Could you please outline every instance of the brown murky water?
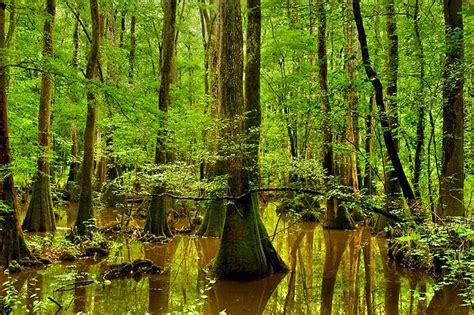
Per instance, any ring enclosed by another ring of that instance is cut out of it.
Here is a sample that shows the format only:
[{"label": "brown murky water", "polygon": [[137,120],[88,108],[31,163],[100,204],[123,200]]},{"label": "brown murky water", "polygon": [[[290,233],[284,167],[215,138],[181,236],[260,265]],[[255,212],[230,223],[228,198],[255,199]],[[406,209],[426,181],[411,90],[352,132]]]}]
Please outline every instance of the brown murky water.
[{"label": "brown murky water", "polygon": [[[45,269],[32,270],[12,277],[0,274],[0,282],[4,284],[0,296],[13,301],[15,314],[33,313],[54,314],[88,313],[93,314],[182,314],[340,314],[469,314],[470,308],[463,306],[456,288],[446,288],[435,293],[432,288],[433,280],[421,273],[403,269],[386,259],[387,244],[383,238],[377,238],[362,228],[352,231],[328,231],[315,224],[296,224],[283,220],[279,225],[274,244],[289,266],[291,271],[284,275],[276,275],[253,281],[217,281],[209,277],[204,270],[216,254],[219,246],[219,239],[203,239],[190,236],[177,236],[167,245],[131,243],[124,239],[114,244],[110,256],[101,260],[87,259],[68,264],[55,264]],[[102,280],[102,272],[107,264],[128,261],[145,257],[166,269],[166,273],[143,278],[138,281],[132,279],[114,280],[109,283]],[[101,212],[99,222],[105,224],[115,221],[120,213],[117,209],[108,209]],[[277,219],[273,211],[265,211],[265,221],[272,234]],[[66,215],[59,220],[61,227],[69,226],[74,220]],[[73,206],[65,212],[74,212]],[[61,310],[53,301],[61,305]]]}]

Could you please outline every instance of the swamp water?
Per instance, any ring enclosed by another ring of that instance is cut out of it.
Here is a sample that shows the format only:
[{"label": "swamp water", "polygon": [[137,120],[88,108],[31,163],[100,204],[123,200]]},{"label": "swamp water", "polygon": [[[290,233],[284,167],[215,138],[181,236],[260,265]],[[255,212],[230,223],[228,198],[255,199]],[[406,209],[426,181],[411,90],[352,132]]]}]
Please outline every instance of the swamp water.
[{"label": "swamp water", "polygon": [[[204,239],[191,236],[178,235],[170,242],[164,245],[154,245],[117,239],[108,257],[101,259],[82,259],[73,263],[57,263],[43,269],[34,269],[12,276],[0,274],[1,291],[0,296],[14,305],[14,313],[69,314],[79,313],[102,314],[181,314],[309,314],[469,314],[470,308],[463,305],[456,288],[445,288],[435,293],[432,287],[434,281],[425,274],[401,268],[387,259],[387,243],[385,239],[373,236],[361,227],[355,231],[324,231],[320,225],[280,220],[273,244],[292,271],[284,275],[276,275],[253,281],[217,281],[206,274],[205,268],[217,253],[220,240],[210,238]],[[166,270],[165,274],[148,276],[135,280],[130,278],[104,281],[102,277],[108,264],[132,261],[139,258],[147,258]],[[118,210],[107,209],[97,213],[99,224],[104,225],[114,221],[120,214]],[[277,219],[273,208],[263,214],[269,234],[273,234]],[[74,222],[72,214],[60,217],[58,227],[68,227]],[[73,207],[62,212],[75,213]],[[63,237],[59,231],[56,237]]]}]

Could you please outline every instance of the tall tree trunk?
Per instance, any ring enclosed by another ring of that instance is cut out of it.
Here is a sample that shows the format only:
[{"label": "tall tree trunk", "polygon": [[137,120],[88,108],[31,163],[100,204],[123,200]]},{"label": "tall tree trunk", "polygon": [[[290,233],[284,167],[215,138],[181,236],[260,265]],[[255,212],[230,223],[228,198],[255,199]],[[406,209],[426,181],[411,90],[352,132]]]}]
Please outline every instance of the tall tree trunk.
[{"label": "tall tree trunk", "polygon": [[358,37],[361,49],[362,59],[367,77],[373,86],[375,93],[375,100],[378,110],[380,122],[382,128],[385,145],[389,156],[405,198],[410,206],[413,206],[415,201],[415,196],[406,176],[398,154],[391,130],[389,120],[384,106],[383,87],[381,82],[371,64],[366,35],[360,9],[360,0],[353,0],[353,11],[356,25],[358,32]]},{"label": "tall tree trunk", "polygon": [[247,116],[245,121],[246,125],[246,134],[249,138],[250,149],[249,149],[250,183],[254,187],[258,187],[259,181],[259,151],[260,135],[261,119],[260,96],[260,70],[261,60],[260,56],[261,48],[261,0],[247,0],[248,19],[247,24],[246,58],[245,75],[245,95],[244,112]]},{"label": "tall tree trunk", "polygon": [[374,171],[372,168],[372,163],[374,160],[375,153],[374,146],[374,141],[375,127],[373,122],[374,104],[374,96],[371,95],[369,103],[369,112],[366,118],[366,131],[365,152],[366,156],[365,160],[364,181],[364,188],[367,189],[368,194],[372,194],[375,193],[373,178],[374,176]]},{"label": "tall tree trunk", "polygon": [[452,216],[465,216],[464,197],[464,115],[463,88],[464,78],[462,69],[464,60],[463,43],[463,33],[462,0],[444,0],[444,10],[446,42],[446,57],[444,70],[443,103],[443,154],[440,185],[440,195],[438,209],[438,215],[441,217]]},{"label": "tall tree trunk", "polygon": [[[32,195],[26,216],[22,226],[24,230],[39,232],[48,232],[55,231],[56,227],[50,184],[51,135],[51,111],[53,92],[53,75],[48,72],[42,72],[40,103],[38,117],[38,128],[39,156],[37,162],[37,172],[34,179]],[[53,37],[54,33],[54,22],[56,10],[56,0],[46,0],[46,11],[47,15],[44,23],[43,44],[43,58],[45,62],[54,57]]]},{"label": "tall tree trunk", "polygon": [[[161,76],[161,82],[159,92],[159,102],[158,106],[162,117],[160,117],[160,125],[157,136],[155,163],[159,166],[166,164],[169,152],[166,147],[166,118],[170,103],[170,87],[173,79],[172,74],[172,66],[175,47],[176,21],[176,16],[177,0],[166,0],[163,2],[164,8],[164,17],[163,40],[162,53]],[[162,195],[166,190],[165,185],[159,185],[154,188],[153,195],[145,225],[145,233],[160,237],[171,237],[172,235],[167,222],[167,207],[169,200]]]},{"label": "tall tree trunk", "polygon": [[[201,9],[201,14],[205,29],[203,40],[206,38],[205,67],[207,66],[209,73],[205,74],[205,79],[207,82],[210,78],[210,85],[205,83],[205,90],[207,90],[211,99],[211,114],[214,119],[218,119],[218,108],[217,104],[218,98],[218,54],[219,38],[217,13],[210,10]],[[221,237],[224,223],[225,213],[224,205],[223,201],[209,201],[203,221],[197,233],[199,236],[210,237]],[[204,171],[207,178],[211,179],[216,176],[225,175],[221,172],[226,170],[218,170],[216,165],[209,163],[206,166],[202,160],[201,168],[203,172],[201,173],[204,179]],[[210,151],[217,153],[217,149],[211,140]],[[209,134],[213,139],[217,137],[216,130],[212,130]],[[208,5],[213,5],[216,0],[209,0]],[[201,0],[203,4],[207,2],[205,0]]]},{"label": "tall tree trunk", "polygon": [[[11,153],[9,139],[8,116],[8,102],[7,98],[8,80],[7,54],[1,52],[0,57],[0,170],[2,182],[0,188],[0,195],[2,206],[9,210],[0,212],[0,221],[2,225],[0,248],[0,265],[7,266],[12,261],[31,256],[24,240],[19,221],[18,208],[16,197],[13,174],[10,169],[11,157]],[[12,36],[5,37],[5,11],[7,6],[4,0],[0,0],[0,50],[4,51],[8,49],[9,42],[12,39],[15,21],[15,6],[14,1],[10,1],[10,23],[9,30],[7,34]]]},{"label": "tall tree trunk", "polygon": [[[96,99],[95,92],[90,89],[87,93],[87,104],[88,102],[86,124],[84,135],[84,147],[83,160],[81,172],[81,189],[79,203],[78,214],[75,225],[76,232],[81,235],[87,234],[92,226],[95,226],[93,210],[93,186],[92,188],[94,165],[94,148],[96,140],[96,128],[98,112],[98,105]],[[100,45],[100,24],[98,0],[90,0],[90,5],[92,24],[92,39],[86,73],[87,80],[93,80],[97,77],[99,59]]]},{"label": "tall tree trunk", "polygon": [[[223,278],[248,277],[257,277],[273,272],[286,271],[286,267],[274,248],[258,214],[258,202],[256,196],[248,193],[250,186],[250,173],[247,167],[249,162],[240,151],[232,160],[228,158],[219,162],[218,169],[227,171],[228,177],[228,194],[234,196],[244,196],[226,204],[226,215],[221,245],[213,269],[217,276]],[[219,144],[219,156],[228,157],[233,145],[229,147],[229,143],[241,143],[243,127],[240,119],[244,113],[243,84],[243,44],[240,0],[220,0],[218,5],[219,27],[219,69],[218,112],[226,127],[220,130],[222,140]],[[254,23],[255,19],[251,19],[248,23]],[[254,9],[259,10],[259,6]]]},{"label": "tall tree trunk", "polygon": [[73,34],[73,47],[72,62],[72,66],[75,68],[77,68],[78,64],[79,44],[79,12],[76,14],[78,14],[76,18],[75,17],[75,22]]},{"label": "tall tree trunk", "polygon": [[[385,7],[385,11],[387,18],[386,24],[388,41],[387,56],[387,81],[386,94],[387,100],[385,106],[393,138],[395,149],[398,153],[399,149],[398,131],[397,130],[399,122],[398,121],[397,95],[398,87],[398,57],[398,39],[396,19],[395,0],[387,0]],[[384,153],[387,167],[384,180],[385,193],[387,197],[387,204],[388,208],[393,210],[400,209],[400,186],[397,180],[396,172],[390,164],[390,159],[387,152]]]},{"label": "tall tree trunk", "polygon": [[125,11],[122,11],[121,13],[121,17],[120,24],[121,24],[120,28],[119,43],[119,47],[122,48],[124,47],[125,38],[126,20],[125,15]]},{"label": "tall tree trunk", "polygon": [[418,52],[418,61],[420,65],[419,72],[419,89],[417,97],[417,106],[418,116],[417,127],[416,148],[414,164],[414,176],[413,185],[416,198],[420,200],[421,198],[419,183],[420,180],[422,159],[424,142],[425,113],[424,96],[425,75],[424,66],[424,52],[423,45],[420,33],[419,21],[420,17],[419,13],[420,7],[420,0],[415,0],[415,11],[413,17],[416,44]]},{"label": "tall tree trunk", "polygon": [[[328,83],[327,75],[328,69],[327,60],[326,37],[326,10],[323,0],[318,0],[317,4],[318,26],[318,60],[319,64],[318,79],[321,101],[322,130],[323,150],[323,167],[328,177],[334,176],[335,174],[332,143],[333,139],[330,117],[331,113],[328,90]],[[338,207],[336,198],[329,197],[327,201],[325,227],[335,229],[353,229],[354,223],[350,215],[345,207]]]},{"label": "tall tree trunk", "polygon": [[136,41],[136,35],[135,31],[136,27],[136,17],[134,14],[131,19],[130,32],[130,43],[129,64],[129,84],[133,83],[134,76],[135,72],[135,61]]},{"label": "tall tree trunk", "polygon": [[[348,60],[346,66],[349,78],[349,90],[347,96],[347,102],[349,115],[348,116],[348,136],[349,146],[351,147],[350,160],[350,178],[355,194],[359,195],[360,191],[359,178],[359,170],[357,160],[357,152],[359,149],[358,106],[358,97],[354,81],[354,75],[357,64],[357,60],[355,54],[354,41],[355,29],[352,23],[348,20],[345,33],[346,37],[346,55]],[[347,6],[349,10],[352,6],[352,0],[347,0]]]}]

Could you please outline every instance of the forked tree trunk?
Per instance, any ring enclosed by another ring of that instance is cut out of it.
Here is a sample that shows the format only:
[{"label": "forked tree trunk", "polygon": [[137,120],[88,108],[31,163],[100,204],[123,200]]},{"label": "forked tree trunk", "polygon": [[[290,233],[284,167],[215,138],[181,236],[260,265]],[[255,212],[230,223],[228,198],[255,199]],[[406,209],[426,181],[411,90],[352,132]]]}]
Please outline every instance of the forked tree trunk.
[{"label": "forked tree trunk", "polygon": [[[55,231],[56,227],[52,198],[51,194],[50,177],[51,143],[51,111],[53,92],[53,74],[48,72],[42,72],[40,103],[38,117],[38,130],[39,148],[40,152],[37,162],[37,170],[34,178],[32,195],[25,219],[22,226],[24,230],[38,232],[50,232]],[[46,11],[47,15],[44,22],[43,45],[43,59],[47,62],[54,54],[53,40],[54,30],[54,22],[56,10],[56,0],[46,0]]]},{"label": "forked tree trunk", "polygon": [[[20,227],[13,175],[10,169],[11,155],[9,139],[8,118],[8,102],[7,98],[8,80],[8,69],[7,65],[6,54],[2,53],[0,56],[0,170],[2,182],[0,188],[1,206],[7,210],[0,212],[1,233],[0,250],[0,265],[7,266],[12,260],[18,260],[31,256],[24,240],[22,231]],[[9,36],[5,37],[5,11],[7,6],[4,0],[0,0],[0,50],[6,50],[13,34],[15,19],[15,8],[14,1],[10,2],[11,6],[10,23]]]},{"label": "forked tree trunk", "polygon": [[[173,62],[175,47],[176,21],[176,16],[177,0],[166,0],[163,2],[164,8],[164,22],[161,73],[161,82],[159,92],[159,102],[158,106],[161,115],[160,120],[160,126],[158,131],[155,158],[155,164],[161,166],[167,163],[169,153],[166,147],[166,118],[170,103],[170,87],[173,80],[172,74]],[[167,210],[170,200],[162,195],[166,190],[165,185],[161,184],[154,188],[152,200],[149,209],[144,231],[149,234],[159,237],[167,238],[172,236],[167,219]]]},{"label": "forked tree trunk", "polygon": [[[219,162],[219,168],[228,172],[228,194],[234,196],[246,195],[226,204],[226,215],[221,245],[212,270],[219,278],[253,277],[263,276],[272,272],[281,272],[287,269],[271,243],[258,213],[258,201],[255,195],[247,193],[250,187],[250,175],[247,166],[248,162],[241,152],[231,159],[227,158]],[[219,144],[219,156],[228,157],[229,143],[241,143],[243,128],[241,120],[244,113],[243,86],[243,44],[240,0],[220,0],[218,5],[219,27],[219,71],[218,112],[226,127],[221,129],[221,136],[222,140]],[[230,151],[235,146],[231,145]]]},{"label": "forked tree trunk", "polygon": [[[89,232],[91,227],[95,226],[93,208],[93,182],[94,160],[94,148],[96,140],[96,128],[98,112],[98,105],[96,99],[95,92],[90,89],[87,93],[87,100],[88,104],[87,113],[86,125],[84,133],[84,150],[82,167],[81,172],[81,189],[79,203],[78,214],[75,225],[75,229],[78,234],[83,235]],[[92,39],[86,74],[87,80],[93,80],[97,77],[101,36],[100,32],[99,9],[98,0],[90,0],[90,6],[92,22]]]},{"label": "forked tree trunk", "polygon": [[465,216],[464,197],[464,118],[463,85],[464,81],[463,70],[464,55],[463,50],[463,33],[462,0],[444,0],[444,9],[446,40],[446,57],[444,69],[443,104],[443,154],[441,174],[438,213],[439,217],[454,216]]}]

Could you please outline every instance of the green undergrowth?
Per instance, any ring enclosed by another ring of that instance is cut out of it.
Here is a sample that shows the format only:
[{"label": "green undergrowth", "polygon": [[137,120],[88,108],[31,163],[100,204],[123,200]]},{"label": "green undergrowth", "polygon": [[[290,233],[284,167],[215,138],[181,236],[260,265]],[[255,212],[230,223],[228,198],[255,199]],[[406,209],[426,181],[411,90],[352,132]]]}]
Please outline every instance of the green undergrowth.
[{"label": "green undergrowth", "polygon": [[73,238],[60,234],[55,235],[51,234],[43,235],[42,236],[36,235],[32,236],[27,239],[27,244],[33,255],[37,256],[44,257],[53,262],[61,261],[72,262],[82,257],[103,257],[108,255],[110,245],[110,241],[106,239],[104,235],[95,230],[88,236],[79,236],[75,235]]},{"label": "green undergrowth", "polygon": [[474,221],[463,218],[452,218],[442,224],[425,223],[398,233],[403,235],[389,240],[389,257],[406,267],[422,270],[430,273],[435,276],[437,281],[434,289],[450,285],[457,285],[462,287],[462,294],[468,303],[474,302]]}]

